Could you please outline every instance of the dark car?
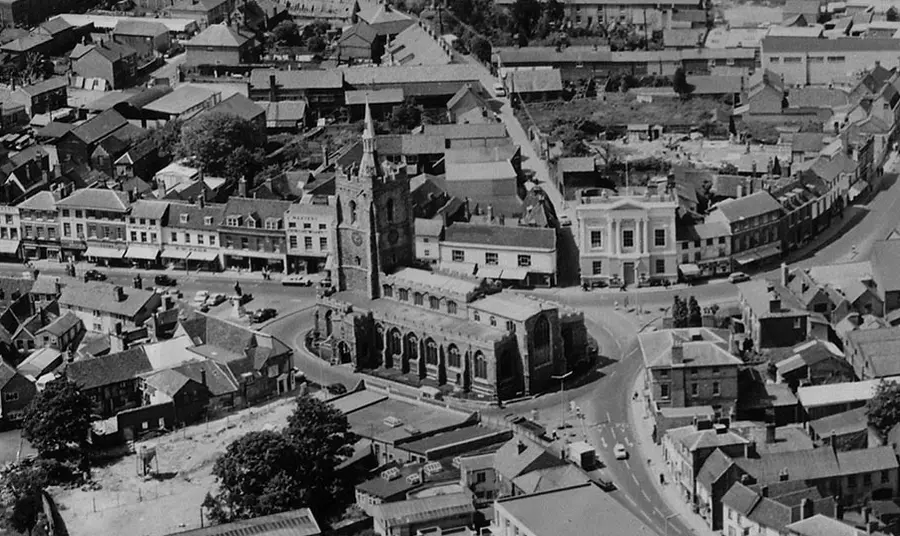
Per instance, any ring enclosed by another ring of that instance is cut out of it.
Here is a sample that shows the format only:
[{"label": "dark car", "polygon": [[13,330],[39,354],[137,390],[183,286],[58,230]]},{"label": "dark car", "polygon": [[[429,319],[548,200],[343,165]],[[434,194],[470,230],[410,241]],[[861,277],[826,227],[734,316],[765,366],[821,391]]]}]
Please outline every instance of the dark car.
[{"label": "dark car", "polygon": [[101,272],[92,269],[85,272],[83,278],[84,276],[84,281],[105,281],[107,278],[107,276]]},{"label": "dark car", "polygon": [[175,286],[177,283],[176,279],[164,274],[158,274],[154,280],[156,285],[161,286]]},{"label": "dark car", "polygon": [[326,389],[330,394],[335,396],[340,395],[347,393],[347,389],[345,385],[341,383],[333,383],[326,386]]},{"label": "dark car", "polygon": [[251,323],[261,323],[271,319],[275,317],[277,313],[275,309],[269,308],[265,308],[256,311],[251,317]]}]

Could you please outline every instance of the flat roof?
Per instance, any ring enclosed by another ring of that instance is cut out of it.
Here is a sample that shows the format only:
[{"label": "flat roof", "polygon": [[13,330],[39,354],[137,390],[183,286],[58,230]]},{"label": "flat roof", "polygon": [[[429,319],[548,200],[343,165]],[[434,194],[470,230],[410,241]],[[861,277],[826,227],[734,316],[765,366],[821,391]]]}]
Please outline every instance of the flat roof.
[{"label": "flat roof", "polygon": [[797,397],[804,408],[820,407],[855,402],[864,402],[873,398],[880,382],[885,381],[895,382],[900,381],[900,376],[855,382],[846,382],[812,386],[799,387],[797,391]]},{"label": "flat roof", "polygon": [[[414,403],[392,398],[385,399],[357,410],[346,416],[354,433],[388,443],[424,433],[436,431],[460,425],[466,422],[471,416],[444,407]],[[398,419],[399,425],[394,427],[384,421],[391,417]]]}]

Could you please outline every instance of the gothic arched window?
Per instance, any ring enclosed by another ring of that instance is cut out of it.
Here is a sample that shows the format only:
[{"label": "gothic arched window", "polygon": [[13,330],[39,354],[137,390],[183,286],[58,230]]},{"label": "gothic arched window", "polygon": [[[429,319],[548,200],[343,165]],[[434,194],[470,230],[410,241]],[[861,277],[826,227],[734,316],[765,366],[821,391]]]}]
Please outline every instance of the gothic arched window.
[{"label": "gothic arched window", "polygon": [[450,367],[459,368],[461,364],[460,354],[458,348],[454,345],[450,345],[448,348],[448,364]]},{"label": "gothic arched window", "polygon": [[351,224],[356,224],[357,220],[357,207],[356,202],[351,200],[348,205],[348,209],[350,214],[350,220]]},{"label": "gothic arched window", "polygon": [[386,205],[386,217],[388,222],[394,222],[394,199],[388,199]]},{"label": "gothic arched window", "polygon": [[487,361],[484,355],[479,351],[474,355],[474,374],[476,378],[487,379]]},{"label": "gothic arched window", "polygon": [[541,348],[550,344],[550,327],[549,322],[545,316],[540,316],[535,324],[534,333],[534,344],[536,348]]}]

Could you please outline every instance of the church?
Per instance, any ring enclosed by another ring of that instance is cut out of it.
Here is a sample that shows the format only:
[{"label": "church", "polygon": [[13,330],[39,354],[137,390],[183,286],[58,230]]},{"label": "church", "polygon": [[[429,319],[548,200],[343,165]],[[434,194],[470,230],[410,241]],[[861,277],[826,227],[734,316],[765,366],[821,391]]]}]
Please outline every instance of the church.
[{"label": "church", "polygon": [[414,257],[414,218],[410,198],[410,181],[404,170],[378,158],[374,125],[367,105],[362,142],[364,152],[358,165],[336,172],[336,219],[332,275],[333,287],[319,293],[315,323],[321,357],[335,363],[351,363],[359,370],[392,369],[434,387],[449,386],[456,390],[502,400],[538,393],[551,387],[554,377],[566,373],[587,356],[587,336],[582,312],[562,305],[501,289],[485,280],[412,268]]}]

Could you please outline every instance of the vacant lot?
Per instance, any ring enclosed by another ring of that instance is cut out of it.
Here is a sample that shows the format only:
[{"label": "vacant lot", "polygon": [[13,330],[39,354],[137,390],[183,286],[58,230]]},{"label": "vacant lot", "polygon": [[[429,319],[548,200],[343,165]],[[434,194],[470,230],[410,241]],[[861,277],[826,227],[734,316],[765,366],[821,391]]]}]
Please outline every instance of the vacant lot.
[{"label": "vacant lot", "polygon": [[100,485],[100,489],[52,490],[69,533],[73,535],[102,535],[159,536],[200,526],[202,502],[207,492],[214,491],[215,483],[211,471],[216,459],[233,440],[248,432],[283,427],[294,407],[293,398],[277,400],[266,405],[242,411],[223,419],[197,425],[136,445],[136,451],[142,446],[155,446],[158,454],[158,474],[154,479],[138,476],[137,456],[129,455],[110,464],[93,470],[93,480]]},{"label": "vacant lot", "polygon": [[639,103],[631,95],[618,93],[608,93],[605,100],[589,99],[582,99],[569,102],[560,102],[529,104],[528,111],[543,132],[551,132],[560,123],[573,124],[581,120],[589,120],[604,128],[611,126],[623,126],[629,124],[698,125],[712,118],[715,109],[728,110],[728,106],[713,99],[694,98],[684,101],[677,99],[659,99],[649,103]]}]

